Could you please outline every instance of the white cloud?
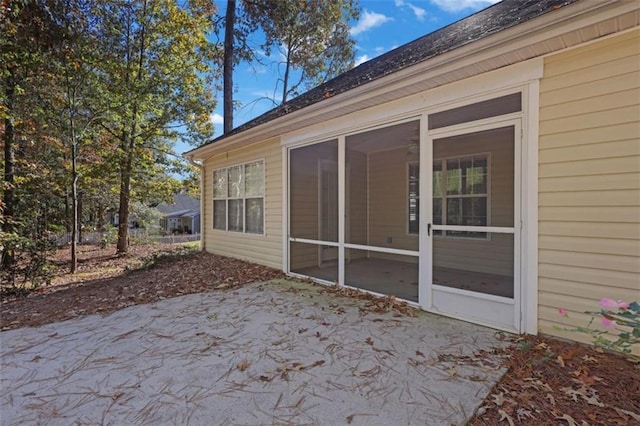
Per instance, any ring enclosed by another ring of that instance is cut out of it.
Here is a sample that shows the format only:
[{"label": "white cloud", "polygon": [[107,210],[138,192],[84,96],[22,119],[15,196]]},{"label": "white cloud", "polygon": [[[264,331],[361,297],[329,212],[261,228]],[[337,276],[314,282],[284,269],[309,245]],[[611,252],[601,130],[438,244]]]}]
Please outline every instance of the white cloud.
[{"label": "white cloud", "polygon": [[416,6],[410,3],[407,3],[407,6],[412,10],[416,17],[418,21],[423,22],[427,14],[426,10],[422,8]]},{"label": "white cloud", "polygon": [[395,2],[394,2],[396,7],[400,7],[404,5],[404,0],[395,0]]},{"label": "white cloud", "polygon": [[223,116],[217,113],[213,113],[212,115],[211,113],[210,119],[213,124],[223,124],[224,121]]},{"label": "white cloud", "polygon": [[430,0],[432,4],[447,12],[459,12],[466,9],[475,9],[477,10],[498,2],[501,0]]},{"label": "white cloud", "polygon": [[393,19],[387,16],[378,13],[365,10],[362,15],[360,19],[356,25],[350,29],[350,34],[354,36],[379,26]]},{"label": "white cloud", "polygon": [[357,66],[371,59],[372,58],[365,54],[362,55],[356,58],[354,66]]}]

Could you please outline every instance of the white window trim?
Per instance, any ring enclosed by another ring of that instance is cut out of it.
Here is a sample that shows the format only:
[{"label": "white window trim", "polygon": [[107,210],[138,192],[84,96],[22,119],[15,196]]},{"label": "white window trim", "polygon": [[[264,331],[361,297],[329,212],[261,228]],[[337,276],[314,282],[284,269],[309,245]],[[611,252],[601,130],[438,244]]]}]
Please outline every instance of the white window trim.
[{"label": "white window trim", "polygon": [[[406,197],[407,203],[404,205],[407,209],[405,213],[406,221],[406,236],[414,238],[419,236],[419,231],[414,233],[410,232],[410,221],[409,214],[410,216],[409,205],[408,203],[410,198],[409,183],[409,175],[410,167],[417,164],[420,168],[420,160],[412,160],[411,161],[407,161],[405,174],[406,178]],[[418,215],[417,220],[419,229],[421,211],[420,210],[420,195],[418,190],[417,200],[418,208]],[[418,184],[420,188],[421,182],[420,184],[419,173],[418,176]]]},{"label": "white window trim", "polygon": [[[263,237],[267,235],[266,230],[266,195],[267,191],[266,182],[266,168],[267,166],[265,158],[261,158],[255,160],[239,163],[213,169],[212,174],[212,187],[211,191],[212,197],[212,232],[226,232],[249,236]],[[263,194],[259,197],[248,197],[245,195],[242,197],[229,197],[228,190],[228,170],[237,167],[241,167],[243,175],[245,166],[255,163],[262,163],[262,181],[264,189]],[[246,199],[261,198],[263,203],[262,226],[262,233],[247,232],[246,227]],[[242,231],[233,230],[229,230],[228,212],[229,211],[228,200],[243,200]],[[223,170],[227,172],[227,197],[214,197],[215,185],[215,173]],[[225,200],[225,229],[221,229],[215,228],[215,201],[220,201]]]},{"label": "white window trim", "polygon": [[[487,222],[486,227],[492,227],[491,214],[492,191],[491,184],[491,171],[492,165],[491,152],[482,152],[459,156],[452,156],[432,159],[434,164],[437,160],[443,164],[442,171],[446,171],[446,164],[447,160],[455,159],[479,157],[484,156],[487,160],[487,192],[486,196],[487,204]],[[441,235],[434,234],[434,238],[459,239],[477,241],[491,241],[491,233],[487,230],[485,237],[469,237],[457,235],[447,235],[445,230],[443,230]],[[443,225],[447,225],[446,220],[446,205],[444,202],[442,207],[443,211]],[[443,199],[449,198],[443,191]],[[465,198],[462,196],[458,198]]]}]

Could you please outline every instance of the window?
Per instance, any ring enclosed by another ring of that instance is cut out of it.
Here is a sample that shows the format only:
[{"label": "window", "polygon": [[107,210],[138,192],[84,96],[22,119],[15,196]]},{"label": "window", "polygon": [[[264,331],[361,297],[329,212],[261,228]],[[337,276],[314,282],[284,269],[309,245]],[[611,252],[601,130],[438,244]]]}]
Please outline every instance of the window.
[{"label": "window", "polygon": [[264,161],[258,161],[241,165],[215,170],[213,177],[213,228],[216,229],[255,234],[264,234]]},{"label": "window", "polygon": [[409,163],[408,168],[408,234],[419,234],[419,163]]},{"label": "window", "polygon": [[[465,157],[451,158],[434,161],[433,170],[433,223],[437,225],[488,226],[488,165],[489,159],[487,154]],[[433,235],[454,236],[476,238],[486,238],[487,233],[479,232],[455,231],[445,231]]]}]

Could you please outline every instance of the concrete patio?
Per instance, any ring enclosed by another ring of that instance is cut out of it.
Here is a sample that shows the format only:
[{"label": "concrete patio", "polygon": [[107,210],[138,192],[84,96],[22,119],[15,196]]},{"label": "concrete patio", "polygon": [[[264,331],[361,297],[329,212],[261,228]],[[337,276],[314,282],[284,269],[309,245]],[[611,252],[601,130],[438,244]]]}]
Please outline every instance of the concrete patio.
[{"label": "concrete patio", "polygon": [[439,425],[464,424],[503,373],[495,355],[477,356],[478,352],[502,345],[495,330],[424,313],[409,318],[361,311],[363,301],[326,293],[321,286],[282,280],[245,286],[231,291],[189,295],[152,304],[134,306],[106,316],[95,315],[36,328],[17,329],[0,333],[2,368],[0,382],[0,421],[2,425],[27,424],[203,424],[228,425],[299,424],[339,425],[346,424],[388,425],[417,424]]}]

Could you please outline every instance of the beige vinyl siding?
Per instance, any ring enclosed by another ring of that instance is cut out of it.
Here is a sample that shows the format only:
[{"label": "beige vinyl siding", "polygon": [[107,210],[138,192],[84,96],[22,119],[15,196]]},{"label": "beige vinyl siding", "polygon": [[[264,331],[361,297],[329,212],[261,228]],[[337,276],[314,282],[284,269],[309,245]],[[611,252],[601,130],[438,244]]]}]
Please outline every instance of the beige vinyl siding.
[{"label": "beige vinyl siding", "polygon": [[[630,301],[640,299],[640,30],[627,33],[545,58],[543,78],[540,87],[539,168],[539,326],[540,332],[586,341],[589,336],[565,330],[571,327],[586,325],[591,317],[584,311],[597,311],[599,298],[606,297]],[[568,319],[558,314],[558,307],[569,310]]]},{"label": "beige vinyl siding", "polygon": [[[204,225],[207,231],[202,234],[206,237],[205,244],[206,250],[212,253],[241,259],[276,268],[282,270],[282,196],[283,192],[282,171],[282,150],[278,138],[254,144],[247,147],[223,153],[209,158],[204,162],[205,170],[205,216]],[[264,159],[265,175],[264,209],[265,221],[264,235],[257,235],[213,229],[213,219],[212,212],[213,206],[212,195],[213,170],[221,168],[255,161]]]}]

